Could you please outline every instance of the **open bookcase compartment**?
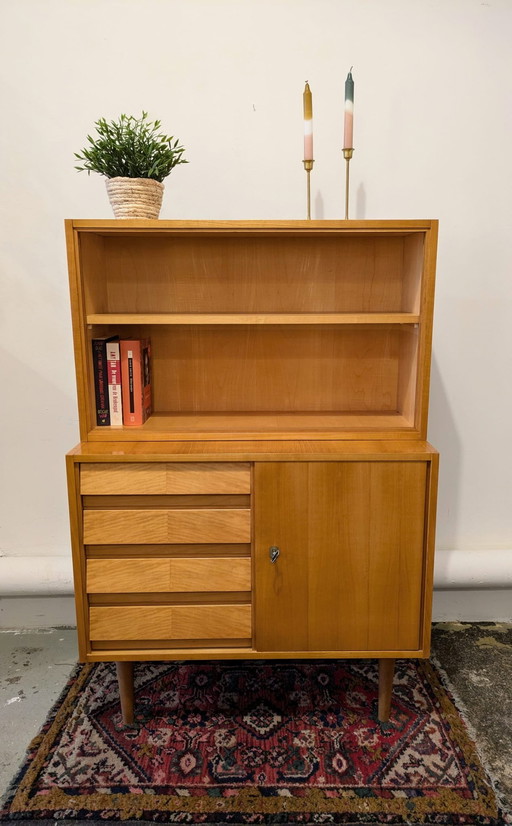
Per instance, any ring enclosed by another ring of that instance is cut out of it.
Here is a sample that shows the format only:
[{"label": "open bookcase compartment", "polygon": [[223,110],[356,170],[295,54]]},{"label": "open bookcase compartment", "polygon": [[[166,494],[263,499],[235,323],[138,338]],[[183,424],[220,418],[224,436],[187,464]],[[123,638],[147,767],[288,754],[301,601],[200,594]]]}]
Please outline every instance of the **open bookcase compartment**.
[{"label": "open bookcase compartment", "polygon": [[243,313],[419,313],[424,249],[424,233],[414,233],[401,236],[326,237],[224,236],[106,236],[87,233],[80,240],[86,314]]},{"label": "open bookcase compartment", "polygon": [[[312,438],[416,439],[426,437],[436,222],[146,222],[77,222],[68,225],[72,304],[79,322],[74,328],[82,440],[263,439]],[[103,335],[152,339],[153,416],[141,427],[96,427],[91,339]]]},{"label": "open bookcase compartment", "polygon": [[[164,326],[156,325],[101,331],[126,337],[150,338],[152,347],[152,383],[154,416],[137,431],[137,437],[166,439],[196,437],[199,432],[217,437],[221,433],[233,432],[232,438],[243,438],[247,431],[255,438],[268,438],[290,429],[294,432],[313,432],[331,438],[335,430],[399,428],[404,434],[415,427],[419,325],[367,325],[253,326],[198,326],[192,325]],[[129,438],[135,428],[126,428],[123,434],[116,428],[95,428],[94,390],[91,369],[90,387],[92,438]],[[94,327],[89,332],[91,337],[97,333]]]}]

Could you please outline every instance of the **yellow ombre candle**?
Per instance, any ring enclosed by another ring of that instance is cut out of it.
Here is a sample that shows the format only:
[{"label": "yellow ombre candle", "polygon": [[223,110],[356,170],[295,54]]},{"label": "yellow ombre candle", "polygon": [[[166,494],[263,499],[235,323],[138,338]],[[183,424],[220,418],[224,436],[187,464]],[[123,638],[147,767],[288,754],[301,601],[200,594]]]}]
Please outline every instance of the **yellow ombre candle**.
[{"label": "yellow ombre candle", "polygon": [[304,120],[304,160],[313,160],[313,124],[312,101],[312,94],[308,83],[306,80],[303,96]]}]

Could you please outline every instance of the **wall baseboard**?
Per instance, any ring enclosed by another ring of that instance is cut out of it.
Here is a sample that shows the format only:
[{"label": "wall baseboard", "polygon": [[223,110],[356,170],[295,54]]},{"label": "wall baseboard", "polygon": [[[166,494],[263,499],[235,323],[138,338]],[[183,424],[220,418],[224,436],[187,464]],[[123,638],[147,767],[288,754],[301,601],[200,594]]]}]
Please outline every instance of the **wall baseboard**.
[{"label": "wall baseboard", "polygon": [[31,596],[14,596],[12,597],[0,597],[0,629],[33,629],[57,627],[76,627],[76,614],[73,596],[49,596],[45,597]]},{"label": "wall baseboard", "polygon": [[[492,621],[512,622],[512,589],[482,590],[435,591],[434,595],[433,612],[433,621]],[[40,597],[0,597],[0,629],[34,629],[76,625],[74,599],[68,596]]]},{"label": "wall baseboard", "polygon": [[435,590],[433,601],[433,621],[461,621],[512,622],[512,589],[490,589],[483,589]]},{"label": "wall baseboard", "polygon": [[71,556],[1,556],[0,561],[0,597],[25,596],[41,596],[74,595]]},{"label": "wall baseboard", "polygon": [[[512,621],[512,550],[488,550],[484,551],[440,550],[436,555],[433,613],[433,621]],[[67,556],[21,557],[5,557],[0,557],[0,628],[33,628],[75,624],[71,559]]]}]

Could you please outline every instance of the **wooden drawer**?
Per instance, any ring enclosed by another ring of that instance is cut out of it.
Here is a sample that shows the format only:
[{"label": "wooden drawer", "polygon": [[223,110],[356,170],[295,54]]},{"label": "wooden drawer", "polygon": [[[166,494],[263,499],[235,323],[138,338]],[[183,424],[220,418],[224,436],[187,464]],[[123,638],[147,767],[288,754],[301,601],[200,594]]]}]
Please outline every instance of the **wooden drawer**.
[{"label": "wooden drawer", "polygon": [[240,592],[251,590],[251,558],[205,557],[191,557],[189,558],[172,558],[88,559],[87,564],[87,592],[91,594],[126,593]]},{"label": "wooden drawer", "polygon": [[85,544],[155,544],[178,543],[182,544],[207,543],[248,543],[251,539],[251,513],[249,509],[162,509],[103,510],[99,509],[85,510],[83,516],[83,540]]},{"label": "wooden drawer", "polygon": [[130,640],[239,639],[246,639],[252,636],[251,608],[250,604],[205,605],[113,606],[90,606],[90,641]]},{"label": "wooden drawer", "polygon": [[80,483],[80,491],[82,495],[114,495],[137,494],[160,495],[165,494],[176,495],[199,494],[250,494],[250,463],[167,463],[163,462],[145,463],[119,463],[85,463],[81,464]]}]

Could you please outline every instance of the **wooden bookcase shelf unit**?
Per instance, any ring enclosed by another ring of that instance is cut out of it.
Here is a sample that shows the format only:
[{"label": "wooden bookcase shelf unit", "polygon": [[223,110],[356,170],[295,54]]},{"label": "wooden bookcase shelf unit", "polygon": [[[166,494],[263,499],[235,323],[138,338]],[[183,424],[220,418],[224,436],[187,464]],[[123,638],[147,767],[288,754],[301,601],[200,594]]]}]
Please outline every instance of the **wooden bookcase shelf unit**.
[{"label": "wooden bookcase shelf unit", "polygon": [[[437,228],[437,221],[68,221],[66,225],[81,443],[66,456],[80,659],[117,662],[123,720],[134,721],[132,661],[185,659],[375,657],[379,659],[378,717],[389,719],[394,658],[429,656],[438,455],[426,440]],[[96,422],[91,340],[103,335],[152,339],[153,414],[142,427],[97,427]]]},{"label": "wooden bookcase shelf unit", "polygon": [[[334,222],[170,222],[70,221],[67,226],[82,439],[98,440],[236,439],[299,438],[361,438],[426,438],[436,235],[436,221]],[[154,415],[141,429],[96,427],[90,342],[93,337],[108,334],[152,338]]]}]

